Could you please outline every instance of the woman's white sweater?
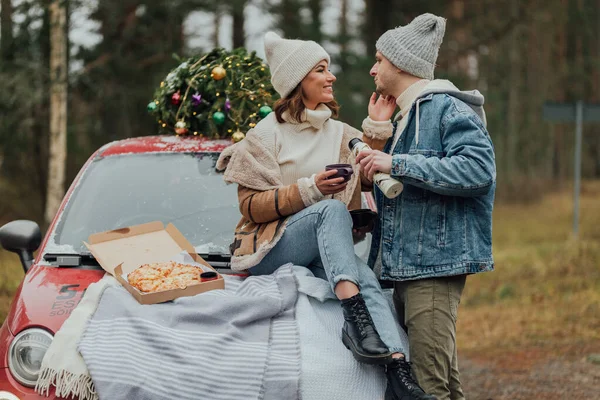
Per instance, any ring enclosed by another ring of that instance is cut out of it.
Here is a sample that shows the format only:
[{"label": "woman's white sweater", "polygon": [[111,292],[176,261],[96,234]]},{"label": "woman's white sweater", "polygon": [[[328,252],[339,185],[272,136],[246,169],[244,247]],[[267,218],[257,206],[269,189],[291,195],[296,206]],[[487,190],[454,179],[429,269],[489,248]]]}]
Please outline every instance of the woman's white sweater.
[{"label": "woman's white sweater", "polygon": [[343,136],[343,124],[338,121],[331,119],[331,112],[327,106],[320,104],[316,110],[305,109],[301,122],[293,121],[286,112],[282,115],[286,123],[278,123],[274,111],[258,123],[254,130],[268,149],[272,151],[280,167],[283,184],[288,185],[297,183],[301,188],[302,199],[307,207],[323,199],[323,194],[319,191],[314,182],[315,175],[325,170],[326,165],[338,162],[342,136]]}]

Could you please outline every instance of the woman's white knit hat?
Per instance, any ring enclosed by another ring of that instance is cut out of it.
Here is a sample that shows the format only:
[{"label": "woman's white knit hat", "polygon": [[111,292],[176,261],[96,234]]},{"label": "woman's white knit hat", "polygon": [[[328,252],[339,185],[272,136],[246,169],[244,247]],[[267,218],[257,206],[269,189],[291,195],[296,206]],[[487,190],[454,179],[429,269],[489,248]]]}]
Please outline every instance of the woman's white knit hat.
[{"label": "woman's white knit hat", "polygon": [[376,42],[376,49],[396,67],[417,77],[430,80],[434,79],[434,71],[439,49],[445,33],[446,19],[427,13],[418,16],[407,25],[386,31]]},{"label": "woman's white knit hat", "polygon": [[264,44],[266,60],[271,72],[271,82],[275,90],[279,93],[282,98],[286,97],[320,61],[325,60],[330,64],[330,59],[329,55],[322,46],[313,41],[284,39],[273,32],[266,32],[264,39]]}]

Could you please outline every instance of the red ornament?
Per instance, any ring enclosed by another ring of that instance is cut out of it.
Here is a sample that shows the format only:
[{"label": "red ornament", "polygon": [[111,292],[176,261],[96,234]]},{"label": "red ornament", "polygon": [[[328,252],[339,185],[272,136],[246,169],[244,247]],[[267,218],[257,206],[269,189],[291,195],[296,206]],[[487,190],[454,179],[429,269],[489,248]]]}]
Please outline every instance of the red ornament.
[{"label": "red ornament", "polygon": [[172,96],[171,99],[171,103],[174,105],[178,105],[181,101],[181,95],[179,92],[175,92]]}]

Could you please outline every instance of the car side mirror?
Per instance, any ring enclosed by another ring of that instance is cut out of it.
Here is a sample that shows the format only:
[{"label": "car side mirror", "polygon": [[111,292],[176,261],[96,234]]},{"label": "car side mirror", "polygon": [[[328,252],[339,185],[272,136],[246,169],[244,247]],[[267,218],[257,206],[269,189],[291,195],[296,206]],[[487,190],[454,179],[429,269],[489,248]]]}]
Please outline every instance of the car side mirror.
[{"label": "car side mirror", "polygon": [[31,267],[34,258],[32,253],[37,250],[41,243],[42,237],[38,224],[32,221],[26,220],[16,220],[6,224],[0,228],[0,243],[4,249],[18,254],[25,272]]}]

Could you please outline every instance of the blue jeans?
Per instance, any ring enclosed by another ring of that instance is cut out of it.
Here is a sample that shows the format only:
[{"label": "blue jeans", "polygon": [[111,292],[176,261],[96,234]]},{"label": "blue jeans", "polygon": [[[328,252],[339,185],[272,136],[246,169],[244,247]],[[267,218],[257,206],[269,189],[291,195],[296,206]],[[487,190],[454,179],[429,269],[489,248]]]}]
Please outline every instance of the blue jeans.
[{"label": "blue jeans", "polygon": [[346,206],[338,200],[323,200],[293,215],[288,219],[285,231],[278,243],[259,264],[248,270],[252,275],[261,275],[273,273],[280,266],[287,263],[308,267],[316,277],[328,280],[333,291],[338,281],[350,281],[358,286],[373,320],[375,326],[382,340],[392,352],[404,352],[391,308],[382,291],[377,278],[368,265],[355,255],[352,234],[352,220]]}]

